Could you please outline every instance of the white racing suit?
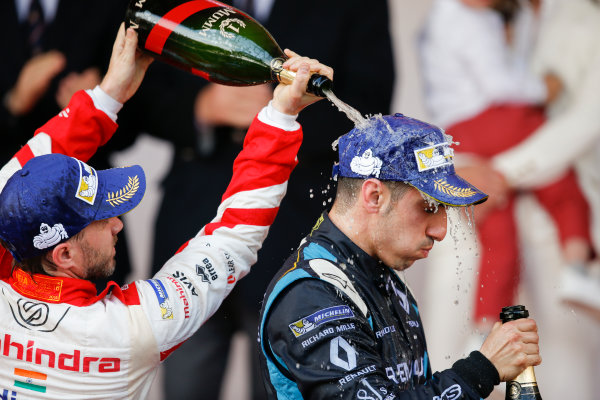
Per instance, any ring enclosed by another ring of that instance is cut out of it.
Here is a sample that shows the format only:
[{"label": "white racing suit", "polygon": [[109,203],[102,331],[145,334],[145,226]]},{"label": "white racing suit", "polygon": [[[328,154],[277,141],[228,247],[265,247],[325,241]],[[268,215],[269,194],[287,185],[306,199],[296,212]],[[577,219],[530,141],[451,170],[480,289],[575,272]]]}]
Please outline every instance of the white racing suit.
[{"label": "white racing suit", "polygon": [[[250,127],[242,151],[234,163],[233,176],[214,219],[176,253],[152,279],[136,281],[120,288],[112,281],[99,296],[92,282],[79,279],[55,277],[37,274],[32,277],[20,269],[10,272],[12,257],[0,247],[0,310],[4,318],[0,330],[0,399],[145,399],[159,364],[213,314],[238,280],[249,272],[286,191],[288,178],[297,161],[296,156],[302,137],[301,127],[292,119],[287,119],[269,106],[261,111]],[[86,161],[116,130],[116,123],[94,106],[93,93],[78,92],[67,108],[36,132],[34,136],[0,172],[0,189],[11,174],[32,157],[52,152],[60,152]],[[190,185],[203,184],[200,177],[190,177]]]}]

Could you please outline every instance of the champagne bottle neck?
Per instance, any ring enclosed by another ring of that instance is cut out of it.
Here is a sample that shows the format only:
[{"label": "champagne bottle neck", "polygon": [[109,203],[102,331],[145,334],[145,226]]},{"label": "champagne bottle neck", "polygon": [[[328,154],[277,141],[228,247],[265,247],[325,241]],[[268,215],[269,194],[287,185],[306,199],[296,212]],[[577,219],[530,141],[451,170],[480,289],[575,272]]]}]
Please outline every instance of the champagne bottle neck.
[{"label": "champagne bottle neck", "polygon": [[[332,90],[333,83],[330,79],[323,75],[317,74],[313,74],[309,80],[307,87],[307,92],[311,93],[317,96],[326,97],[325,92]],[[282,68],[284,59],[280,58],[276,58],[272,60],[270,65],[273,76],[281,83],[288,84],[288,85],[292,83],[296,76],[294,72]]]},{"label": "champagne bottle neck", "polygon": [[314,74],[310,79],[307,87],[307,91],[321,97],[327,97],[325,92],[331,92],[332,90],[333,83],[330,79],[323,75],[318,74]]}]

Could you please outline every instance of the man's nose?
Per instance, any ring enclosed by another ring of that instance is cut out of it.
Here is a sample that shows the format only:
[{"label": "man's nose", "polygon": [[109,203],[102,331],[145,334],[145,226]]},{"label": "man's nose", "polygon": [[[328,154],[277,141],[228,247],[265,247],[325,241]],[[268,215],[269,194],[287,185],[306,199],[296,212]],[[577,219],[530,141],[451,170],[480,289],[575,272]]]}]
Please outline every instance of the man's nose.
[{"label": "man's nose", "polygon": [[113,235],[115,235],[119,233],[123,228],[123,223],[119,217],[111,217],[109,220],[111,224],[111,228]]},{"label": "man's nose", "polygon": [[433,214],[432,220],[429,226],[427,231],[427,235],[437,241],[441,241],[445,236],[447,232],[447,216],[446,207],[440,205],[437,212]]}]

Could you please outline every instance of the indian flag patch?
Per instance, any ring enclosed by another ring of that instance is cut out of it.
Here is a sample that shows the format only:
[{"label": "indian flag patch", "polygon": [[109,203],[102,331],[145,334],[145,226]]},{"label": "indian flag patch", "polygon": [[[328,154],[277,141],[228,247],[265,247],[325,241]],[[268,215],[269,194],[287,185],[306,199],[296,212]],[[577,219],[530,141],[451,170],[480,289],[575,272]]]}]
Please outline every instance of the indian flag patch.
[{"label": "indian flag patch", "polygon": [[45,381],[47,380],[47,375],[43,373],[18,368],[14,368],[14,373],[16,377],[15,379],[14,386],[38,392],[45,393],[46,391]]}]

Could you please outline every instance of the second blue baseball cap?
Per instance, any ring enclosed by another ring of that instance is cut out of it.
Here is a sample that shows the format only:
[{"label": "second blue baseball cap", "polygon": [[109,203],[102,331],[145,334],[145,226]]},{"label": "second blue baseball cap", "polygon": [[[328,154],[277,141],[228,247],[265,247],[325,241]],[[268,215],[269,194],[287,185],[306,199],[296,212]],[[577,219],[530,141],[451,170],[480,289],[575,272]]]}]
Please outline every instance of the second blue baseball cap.
[{"label": "second blue baseball cap", "polygon": [[60,154],[49,154],[33,158],[27,162],[23,168],[13,174],[0,194],[0,237],[7,243],[9,252],[19,261],[41,255],[56,245],[77,234],[92,222],[121,215],[135,208],[143,197],[146,186],[145,174],[139,165],[98,171],[79,160]]},{"label": "second blue baseball cap", "polygon": [[363,125],[356,127],[339,139],[339,163],[334,166],[333,176],[368,179],[372,177],[382,180],[406,182],[440,203],[452,206],[466,206],[484,202],[488,196],[456,174],[453,159],[452,141],[440,128],[422,121],[399,114],[372,117]]}]

